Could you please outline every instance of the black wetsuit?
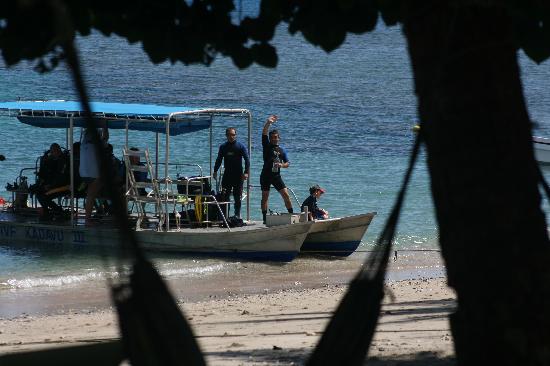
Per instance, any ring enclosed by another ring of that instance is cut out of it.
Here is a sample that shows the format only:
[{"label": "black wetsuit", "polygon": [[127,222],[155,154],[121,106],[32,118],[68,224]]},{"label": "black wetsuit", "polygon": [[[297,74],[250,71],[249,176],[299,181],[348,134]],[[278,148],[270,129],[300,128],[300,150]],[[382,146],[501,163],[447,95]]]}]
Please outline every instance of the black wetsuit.
[{"label": "black wetsuit", "polygon": [[225,168],[222,181],[222,192],[226,200],[227,200],[232,191],[235,204],[234,208],[235,216],[240,217],[241,201],[243,186],[243,172],[242,161],[244,158],[245,164],[244,172],[249,175],[250,163],[249,156],[246,147],[238,141],[231,142],[227,141],[220,146],[214,168],[214,172],[217,172],[221,165],[222,159],[223,159]]},{"label": "black wetsuit", "polygon": [[305,199],[301,206],[301,211],[304,212],[304,207],[308,206],[308,212],[311,213],[312,217],[316,219],[324,218],[323,217],[323,213],[319,208],[317,204],[317,199],[315,196],[311,195],[309,197]]},{"label": "black wetsuit", "polygon": [[286,187],[280,174],[280,168],[276,168],[274,172],[273,165],[277,160],[281,163],[285,163],[289,162],[286,152],[282,147],[270,143],[267,135],[262,135],[263,158],[264,162],[260,178],[261,191],[269,191],[272,184],[278,192]]},{"label": "black wetsuit", "polygon": [[67,194],[68,190],[66,190],[47,195],[46,192],[59,187],[67,186],[70,182],[70,171],[68,157],[65,153],[56,158],[48,155],[42,158],[39,174],[39,185],[37,193],[37,199],[43,208],[43,216],[47,216],[50,215],[52,210],[56,213],[62,213],[62,208],[53,201],[56,198],[61,197]]}]

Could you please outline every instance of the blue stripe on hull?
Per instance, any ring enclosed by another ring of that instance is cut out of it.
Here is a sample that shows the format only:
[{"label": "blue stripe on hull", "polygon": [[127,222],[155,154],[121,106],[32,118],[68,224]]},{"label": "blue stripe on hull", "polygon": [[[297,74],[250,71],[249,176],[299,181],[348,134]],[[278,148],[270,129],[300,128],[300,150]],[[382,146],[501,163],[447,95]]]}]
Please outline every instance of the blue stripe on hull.
[{"label": "blue stripe on hull", "polygon": [[345,257],[351,255],[358,247],[361,241],[344,241],[340,242],[304,242],[301,248],[301,253],[316,254],[328,255]]}]

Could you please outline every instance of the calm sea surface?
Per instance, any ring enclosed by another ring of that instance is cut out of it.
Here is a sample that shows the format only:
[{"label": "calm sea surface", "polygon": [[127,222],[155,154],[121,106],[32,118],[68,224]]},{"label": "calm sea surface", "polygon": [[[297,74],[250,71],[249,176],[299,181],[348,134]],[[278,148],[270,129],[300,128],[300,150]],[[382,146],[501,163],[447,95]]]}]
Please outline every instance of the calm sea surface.
[{"label": "calm sea surface", "polygon": [[[378,236],[391,208],[406,168],[413,139],[411,128],[417,120],[415,95],[405,41],[399,29],[381,27],[372,34],[348,37],[344,45],[330,55],[304,42],[301,36],[292,37],[283,29],[278,30],[275,43],[279,53],[279,66],[273,70],[255,66],[243,71],[237,70],[228,59],[220,58],[210,67],[163,64],[152,66],[139,45],[130,45],[118,38],[96,35],[79,41],[89,91],[94,101],[167,104],[202,107],[249,108],[254,116],[252,184],[259,184],[261,129],[267,116],[272,113],[281,116],[277,126],[292,163],[291,168],[283,172],[284,179],[302,201],[307,195],[307,188],[316,182],[328,190],[319,203],[334,216],[373,211],[378,213],[363,241],[362,251],[368,250]],[[104,284],[105,276],[113,273],[113,266],[104,263],[97,253],[65,252],[13,249],[0,245],[0,294]],[[273,278],[280,272],[309,273],[358,267],[365,254],[360,253],[342,261],[329,261],[312,258],[300,258],[289,264],[273,268],[270,264],[230,262],[213,259],[195,259],[162,255],[151,256],[167,278],[178,279],[238,276],[244,272],[268,274]],[[415,171],[400,221],[395,246],[400,250],[437,249],[437,233],[424,153]],[[0,196],[9,197],[4,188],[5,184],[13,181],[23,167],[33,166],[36,158],[53,142],[65,142],[65,131],[33,128],[20,124],[12,118],[0,117],[2,142],[0,152],[7,157],[0,172]],[[43,76],[34,72],[29,62],[10,68],[0,67],[0,101],[47,99],[77,100],[71,80],[64,67]],[[550,63],[536,65],[522,55],[520,59],[526,96],[531,116],[536,123],[536,134],[550,137]],[[208,134],[203,132],[174,138],[170,148],[178,162],[196,162],[208,168]],[[154,148],[154,134],[132,133],[130,145]],[[124,141],[123,133],[113,131],[110,140],[119,154]],[[252,193],[252,218],[260,218],[258,190]],[[284,212],[282,200],[272,191],[270,208]],[[246,135],[245,122],[230,120],[223,123],[236,125],[242,142]],[[223,126],[215,129],[215,146],[224,141]],[[186,176],[194,171],[179,171]]]}]

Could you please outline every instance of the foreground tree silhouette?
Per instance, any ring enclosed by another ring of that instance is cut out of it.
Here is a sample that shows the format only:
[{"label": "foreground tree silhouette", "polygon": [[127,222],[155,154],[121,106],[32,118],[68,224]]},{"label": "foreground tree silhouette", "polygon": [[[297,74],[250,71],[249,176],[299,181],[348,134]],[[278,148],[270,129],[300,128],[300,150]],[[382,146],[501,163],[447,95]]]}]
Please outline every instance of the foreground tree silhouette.
[{"label": "foreground tree silhouette", "polygon": [[[262,0],[259,16],[234,24],[229,13],[234,10],[233,0],[180,2],[159,0],[155,2],[98,0],[85,3],[66,0],[65,4],[78,32],[86,36],[94,28],[107,35],[115,33],[133,42],[141,42],[153,63],[165,61],[210,64],[218,54],[231,57],[237,67],[243,68],[255,63],[272,67],[277,65],[276,51],[269,43],[279,22],[287,22],[291,33],[301,32],[307,41],[329,52],[340,46],[348,32],[363,33],[373,30],[380,15],[388,25],[401,25],[408,43],[424,140],[426,144],[432,190],[440,232],[440,243],[447,268],[449,285],[457,291],[459,309],[450,317],[458,361],[462,365],[481,364],[534,365],[550,363],[550,260],[548,239],[538,186],[540,173],[534,159],[531,141],[531,125],[523,96],[517,59],[518,48],[539,63],[550,55],[550,7],[541,1],[471,1],[339,0]],[[11,0],[0,11],[0,47],[7,64],[14,64],[23,59],[39,59],[38,68],[45,70],[55,66],[63,57],[49,2],[34,0]],[[335,354],[329,352],[325,362],[329,363]]]}]

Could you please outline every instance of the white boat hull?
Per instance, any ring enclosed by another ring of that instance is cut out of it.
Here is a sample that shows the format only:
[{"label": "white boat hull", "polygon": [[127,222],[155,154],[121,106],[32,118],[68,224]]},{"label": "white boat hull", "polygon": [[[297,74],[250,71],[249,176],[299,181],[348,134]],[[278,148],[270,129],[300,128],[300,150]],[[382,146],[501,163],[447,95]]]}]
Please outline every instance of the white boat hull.
[{"label": "white boat hull", "polygon": [[320,254],[336,256],[348,256],[354,252],[360,244],[363,237],[376,212],[363,214],[340,218],[335,218],[324,220],[318,220],[314,222],[301,248],[301,253]]},{"label": "white boat hull", "polygon": [[[231,229],[231,232],[221,228],[208,228],[186,229],[163,232],[148,230],[135,231],[136,238],[144,250],[150,250],[222,257],[230,257],[257,260],[284,261],[290,261],[298,254],[312,223],[306,222],[267,228],[262,225],[254,225]],[[120,244],[119,231],[114,228],[90,227],[20,222],[4,221],[0,219],[0,243],[9,244],[31,244],[41,246],[104,247],[117,248]]]},{"label": "white boat hull", "polygon": [[550,139],[541,137],[533,137],[533,144],[534,148],[535,158],[539,163],[546,164],[550,164]]}]

